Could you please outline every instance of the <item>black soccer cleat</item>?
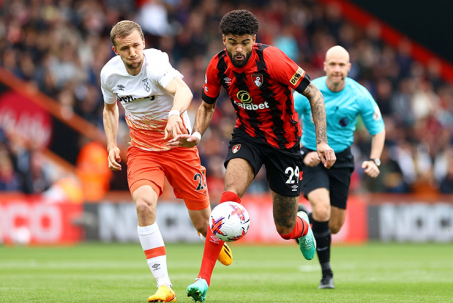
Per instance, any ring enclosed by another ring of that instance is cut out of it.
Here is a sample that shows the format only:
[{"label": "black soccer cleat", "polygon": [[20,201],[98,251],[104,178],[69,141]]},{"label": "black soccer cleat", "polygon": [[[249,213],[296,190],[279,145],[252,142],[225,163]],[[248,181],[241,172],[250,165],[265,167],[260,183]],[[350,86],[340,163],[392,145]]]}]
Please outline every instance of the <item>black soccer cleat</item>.
[{"label": "black soccer cleat", "polygon": [[[298,212],[301,211],[305,212],[308,216],[309,213],[306,207],[302,204],[298,204]],[[299,245],[299,241],[297,237],[295,240],[298,245]]]},{"label": "black soccer cleat", "polygon": [[335,288],[334,284],[333,275],[323,275],[323,276],[320,282],[318,289],[333,289]]}]

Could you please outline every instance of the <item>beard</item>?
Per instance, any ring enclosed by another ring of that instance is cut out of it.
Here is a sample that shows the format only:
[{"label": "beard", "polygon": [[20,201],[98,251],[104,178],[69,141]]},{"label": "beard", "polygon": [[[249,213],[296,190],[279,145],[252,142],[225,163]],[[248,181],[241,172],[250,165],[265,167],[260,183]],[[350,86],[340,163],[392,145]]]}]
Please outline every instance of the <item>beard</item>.
[{"label": "beard", "polygon": [[245,66],[248,62],[249,58],[250,59],[252,51],[248,52],[250,53],[245,54],[245,57],[243,54],[244,59],[240,61],[237,61],[232,54],[232,53],[227,50],[227,53],[233,65],[234,66],[239,68]]},{"label": "beard", "polygon": [[138,61],[140,62],[135,62],[131,64],[125,63],[126,67],[131,70],[132,70],[136,69],[140,67],[143,60]]}]

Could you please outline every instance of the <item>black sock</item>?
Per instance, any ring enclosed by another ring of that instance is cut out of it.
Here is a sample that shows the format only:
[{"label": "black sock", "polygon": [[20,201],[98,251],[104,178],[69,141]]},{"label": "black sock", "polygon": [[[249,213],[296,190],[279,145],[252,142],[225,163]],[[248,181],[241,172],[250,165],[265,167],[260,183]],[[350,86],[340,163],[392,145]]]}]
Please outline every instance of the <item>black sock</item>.
[{"label": "black sock", "polygon": [[333,275],[330,266],[330,259],[331,237],[331,232],[329,226],[329,221],[323,222],[316,221],[311,215],[310,221],[313,225],[312,226],[313,233],[315,237],[317,244],[317,253],[319,261],[321,265],[323,275]]}]

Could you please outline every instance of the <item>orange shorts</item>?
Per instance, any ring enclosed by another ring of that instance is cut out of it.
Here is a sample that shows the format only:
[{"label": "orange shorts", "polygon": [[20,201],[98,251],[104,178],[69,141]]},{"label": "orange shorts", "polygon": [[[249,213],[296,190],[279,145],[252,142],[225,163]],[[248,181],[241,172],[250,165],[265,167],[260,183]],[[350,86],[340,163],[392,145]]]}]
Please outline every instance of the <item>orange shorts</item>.
[{"label": "orange shorts", "polygon": [[201,165],[197,147],[187,148],[181,147],[162,152],[144,150],[137,147],[131,146],[127,152],[127,175],[129,187],[131,194],[142,185],[150,185],[159,197],[163,191],[164,177],[166,176],[174,191],[176,197],[183,199],[188,209],[193,210],[201,210],[210,206],[210,201],[206,183],[205,168]]}]

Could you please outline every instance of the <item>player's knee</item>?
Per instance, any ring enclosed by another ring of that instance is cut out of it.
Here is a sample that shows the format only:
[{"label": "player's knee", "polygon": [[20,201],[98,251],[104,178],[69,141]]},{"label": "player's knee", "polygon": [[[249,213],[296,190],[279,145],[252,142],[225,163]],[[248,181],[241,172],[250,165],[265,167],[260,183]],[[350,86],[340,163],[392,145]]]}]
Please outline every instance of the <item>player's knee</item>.
[{"label": "player's knee", "polygon": [[327,206],[321,205],[315,205],[317,206],[313,207],[313,216],[316,221],[321,222],[325,222],[329,220],[331,211],[330,212],[330,207],[328,204]]},{"label": "player's knee", "polygon": [[136,201],[136,209],[138,214],[151,214],[155,211],[153,207],[151,202],[147,200],[142,198],[138,198]]}]

